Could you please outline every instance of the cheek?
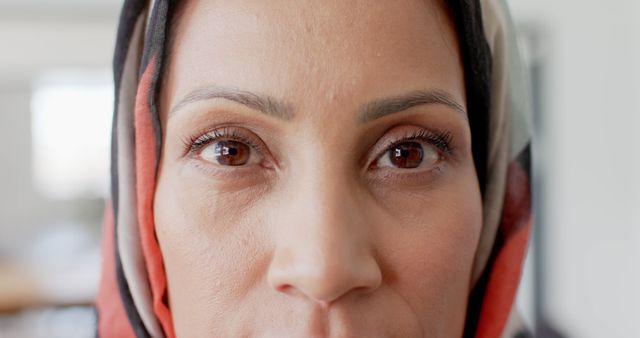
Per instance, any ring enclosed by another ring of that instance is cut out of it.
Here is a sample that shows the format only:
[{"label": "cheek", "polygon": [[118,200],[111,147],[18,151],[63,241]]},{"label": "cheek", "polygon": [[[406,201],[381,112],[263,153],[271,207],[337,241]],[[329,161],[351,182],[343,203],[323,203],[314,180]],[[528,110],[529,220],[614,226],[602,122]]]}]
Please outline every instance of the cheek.
[{"label": "cheek", "polygon": [[449,332],[463,326],[467,299],[469,292],[470,273],[476,250],[482,225],[481,197],[478,189],[468,189],[477,186],[474,172],[469,173],[473,175],[456,175],[456,181],[422,194],[388,193],[386,201],[397,208],[384,207],[384,214],[379,217],[386,226],[381,226],[378,240],[382,264],[386,265],[383,269],[387,271],[387,283],[406,300],[422,322],[423,326],[434,332],[448,332],[453,336],[460,336],[461,332]]},{"label": "cheek", "polygon": [[221,322],[229,313],[225,309],[233,308],[259,281],[268,267],[267,255],[264,255],[268,234],[258,233],[262,228],[259,217],[253,217],[249,205],[255,205],[251,197],[260,193],[251,189],[233,193],[226,193],[187,172],[172,171],[168,168],[160,174],[154,202],[155,226],[163,257],[168,281],[170,305],[176,326],[176,330],[189,330],[180,332],[188,336],[198,336],[205,333],[207,323]]}]

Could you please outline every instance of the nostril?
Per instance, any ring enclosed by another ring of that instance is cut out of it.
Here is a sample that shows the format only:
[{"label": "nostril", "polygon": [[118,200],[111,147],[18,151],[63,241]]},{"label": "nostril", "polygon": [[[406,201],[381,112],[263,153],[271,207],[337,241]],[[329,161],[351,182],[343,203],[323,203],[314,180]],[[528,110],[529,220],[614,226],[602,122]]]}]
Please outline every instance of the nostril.
[{"label": "nostril", "polygon": [[282,284],[275,287],[276,291],[287,294],[293,294],[296,292],[296,288],[289,284]]},{"label": "nostril", "polygon": [[374,287],[366,286],[362,286],[352,289],[351,292],[353,293],[360,296],[363,295],[367,295],[373,292],[375,289]]}]

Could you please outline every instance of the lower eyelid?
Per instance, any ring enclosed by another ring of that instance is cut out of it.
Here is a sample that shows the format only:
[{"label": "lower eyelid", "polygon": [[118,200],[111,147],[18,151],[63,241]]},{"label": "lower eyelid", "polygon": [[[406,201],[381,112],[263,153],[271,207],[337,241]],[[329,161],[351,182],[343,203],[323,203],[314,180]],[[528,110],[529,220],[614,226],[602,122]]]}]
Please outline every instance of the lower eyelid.
[{"label": "lower eyelid", "polygon": [[415,188],[422,189],[425,187],[435,184],[441,176],[445,173],[446,169],[445,164],[441,163],[436,166],[428,170],[410,171],[400,171],[397,169],[380,170],[369,174],[367,178],[372,186],[387,189],[392,189],[396,188],[404,190],[408,188]]},{"label": "lower eyelid", "polygon": [[216,164],[197,158],[188,159],[187,165],[192,166],[201,171],[206,175],[212,177],[218,177],[222,178],[227,177],[238,177],[236,175],[251,176],[263,170],[256,170],[263,166],[259,162],[237,166],[228,166]]}]

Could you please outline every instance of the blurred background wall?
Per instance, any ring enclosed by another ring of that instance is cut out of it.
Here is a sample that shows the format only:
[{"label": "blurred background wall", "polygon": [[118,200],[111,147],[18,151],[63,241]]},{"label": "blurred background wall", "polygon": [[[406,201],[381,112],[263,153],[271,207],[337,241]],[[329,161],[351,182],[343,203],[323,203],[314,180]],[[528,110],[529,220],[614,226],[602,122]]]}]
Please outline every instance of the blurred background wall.
[{"label": "blurred background wall", "polygon": [[640,2],[635,0],[593,1],[511,0],[511,5],[517,24],[529,42],[529,55],[533,68],[534,91],[537,101],[535,163],[537,170],[536,225],[538,229],[535,257],[542,261],[535,277],[539,315],[569,337],[640,337],[640,54]]},{"label": "blurred background wall", "polygon": [[[640,0],[563,0],[509,0],[530,68],[536,111],[536,139],[534,144],[536,233],[517,303],[529,324],[538,329],[538,337],[640,337],[640,60]],[[110,68],[120,0],[0,0],[0,247],[0,337],[93,337],[91,301],[96,289],[99,261],[99,236],[103,202],[107,186],[109,121],[112,107]]]},{"label": "blurred background wall", "polygon": [[[105,186],[107,182],[109,124],[112,102],[110,67],[120,1],[108,0],[0,0],[0,185],[0,337],[93,337],[93,311],[88,307],[96,292],[99,269],[99,236]],[[79,124],[93,126],[85,133],[80,132]],[[42,173],[51,172],[48,179]]]}]

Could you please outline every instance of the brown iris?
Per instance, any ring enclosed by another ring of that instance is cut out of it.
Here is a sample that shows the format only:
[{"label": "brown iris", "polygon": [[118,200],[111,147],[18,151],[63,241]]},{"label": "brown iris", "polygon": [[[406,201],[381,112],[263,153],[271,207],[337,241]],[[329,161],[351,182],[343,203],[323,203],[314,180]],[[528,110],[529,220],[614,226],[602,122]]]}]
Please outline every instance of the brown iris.
[{"label": "brown iris", "polygon": [[416,142],[404,142],[396,145],[389,149],[388,154],[390,162],[395,166],[399,168],[414,168],[418,167],[421,163],[423,159],[423,149],[421,144]]},{"label": "brown iris", "polygon": [[245,164],[248,162],[250,155],[250,150],[249,146],[243,143],[235,141],[228,140],[226,141],[222,141],[216,142],[214,151],[214,155],[218,163],[222,165],[237,166]]}]

